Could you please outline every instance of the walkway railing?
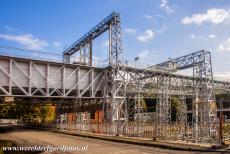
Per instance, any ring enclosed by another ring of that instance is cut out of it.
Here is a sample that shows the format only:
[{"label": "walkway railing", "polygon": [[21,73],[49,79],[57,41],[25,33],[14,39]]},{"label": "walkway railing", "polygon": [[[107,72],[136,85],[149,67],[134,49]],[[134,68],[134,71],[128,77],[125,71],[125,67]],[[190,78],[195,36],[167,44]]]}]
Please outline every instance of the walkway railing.
[{"label": "walkway railing", "polygon": [[[65,131],[72,131],[78,133],[95,133],[99,134],[116,135],[117,132],[120,132],[117,134],[129,137],[137,137],[144,138],[159,139],[168,140],[166,139],[175,140],[182,140],[190,142],[193,142],[195,135],[192,131],[191,127],[193,126],[189,125],[186,125],[186,126],[181,123],[172,122],[167,129],[166,128],[163,134],[157,134],[158,125],[155,123],[140,123],[134,122],[128,123],[121,131],[121,129],[118,124],[98,122],[92,123],[81,123],[77,123],[55,124],[44,124],[40,125],[40,127],[51,128],[60,130]],[[218,123],[217,125],[216,123],[215,127],[219,127]],[[200,135],[204,132],[199,132],[198,135],[200,134]],[[230,141],[228,137],[225,138]]]},{"label": "walkway railing", "polygon": [[137,123],[130,123],[122,130],[120,130],[119,124],[105,123],[100,122],[100,123],[94,122],[96,123],[78,123],[58,124],[45,124],[39,125],[46,128],[53,128],[65,131],[74,131],[78,133],[94,133],[101,134],[116,135],[117,131],[123,132],[118,134],[130,137],[137,137],[152,138],[154,137],[156,133],[155,131],[156,125],[154,124],[146,123],[142,123],[141,126]]}]

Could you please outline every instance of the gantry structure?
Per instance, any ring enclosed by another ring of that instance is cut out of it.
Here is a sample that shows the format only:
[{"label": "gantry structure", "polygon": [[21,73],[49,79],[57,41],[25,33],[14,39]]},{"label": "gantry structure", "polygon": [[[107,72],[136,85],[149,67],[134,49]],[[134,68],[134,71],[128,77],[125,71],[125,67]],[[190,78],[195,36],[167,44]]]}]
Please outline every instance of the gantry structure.
[{"label": "gantry structure", "polygon": [[[4,97],[25,98],[39,98],[60,100],[60,102],[71,101],[75,103],[82,104],[87,100],[89,102],[97,100],[103,103],[103,110],[104,122],[109,124],[111,131],[114,135],[126,135],[130,130],[130,125],[135,123],[135,130],[137,136],[141,137],[144,131],[144,123],[143,112],[144,114],[143,98],[157,98],[157,107],[155,119],[153,119],[150,127],[156,130],[151,134],[155,138],[165,140],[173,140],[175,139],[185,141],[209,143],[217,143],[219,136],[219,121],[217,115],[217,110],[215,96],[215,91],[226,92],[230,93],[230,83],[228,82],[214,80],[212,68],[211,55],[209,51],[203,50],[196,52],[158,64],[143,69],[127,65],[121,58],[122,53],[121,24],[119,13],[113,12],[92,29],[63,52],[63,62],[57,62],[17,57],[10,55],[0,55],[0,95],[3,99]],[[97,67],[93,66],[93,41],[99,36],[108,31],[109,33],[109,50],[108,65],[104,67]],[[171,98],[175,96],[179,97],[180,105],[177,115],[176,123],[172,123],[171,118]],[[187,97],[192,97],[192,120],[188,123],[188,110],[186,102]],[[71,58],[78,52],[80,57],[78,63],[72,63]],[[182,75],[178,72],[182,70],[192,70],[191,75]],[[14,48],[5,48],[1,47],[1,50],[17,50]]]}]

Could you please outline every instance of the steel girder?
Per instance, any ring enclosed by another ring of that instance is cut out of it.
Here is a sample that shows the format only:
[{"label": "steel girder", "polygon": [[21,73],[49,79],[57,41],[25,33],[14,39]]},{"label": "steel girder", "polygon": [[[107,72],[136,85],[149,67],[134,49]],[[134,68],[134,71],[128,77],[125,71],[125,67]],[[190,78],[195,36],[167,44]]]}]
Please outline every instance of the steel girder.
[{"label": "steel girder", "polygon": [[[117,45],[121,43],[120,36],[121,35],[120,28],[120,17],[119,13],[113,12],[111,14],[104,19],[98,24],[74,43],[68,48],[63,52],[63,61],[66,63],[70,63],[70,57],[75,53],[80,50],[80,55],[83,54],[80,57],[80,61],[82,61],[81,58],[85,59],[88,54],[89,61],[88,65],[92,65],[92,41],[103,33],[108,30],[111,31],[112,31],[112,35],[109,37],[112,37],[113,41],[109,43],[112,43],[112,48],[117,48],[116,51],[112,49],[112,56],[116,56],[117,58],[114,59],[118,60],[118,54],[119,54],[121,49],[118,49],[122,46],[121,45]],[[86,52],[87,48],[87,44],[90,51],[91,52]],[[82,52],[82,49],[84,49],[84,52]]]},{"label": "steel girder", "polygon": [[[185,56],[173,59],[163,63],[158,64],[154,66],[149,67],[149,69],[159,69],[166,70],[172,72],[177,72],[178,70],[182,70],[190,68],[193,68],[193,86],[192,84],[194,97],[193,106],[193,140],[201,142],[211,142],[212,139],[216,143],[218,139],[218,134],[217,129],[215,126],[217,122],[217,114],[215,102],[214,85],[212,69],[211,54],[210,52],[203,50]],[[167,110],[167,106],[163,109],[159,108],[159,112],[163,112]],[[167,104],[168,96],[163,96],[167,98],[164,103]],[[159,104],[160,104],[162,99],[159,99]],[[164,118],[167,118],[166,114]]]},{"label": "steel girder", "polygon": [[90,48],[89,57],[89,61],[88,65],[92,66],[92,40],[93,40],[106,31],[109,30],[109,67],[105,69],[104,77],[105,77],[105,85],[104,93],[105,103],[104,107],[106,119],[115,124],[115,129],[118,135],[124,127],[127,122],[127,109],[125,89],[126,89],[125,76],[120,73],[124,67],[118,67],[119,63],[119,55],[123,52],[122,48],[121,31],[120,21],[120,17],[119,13],[114,12],[104,19],[97,25],[72,45],[68,49],[63,52],[63,56],[64,62],[69,63],[71,55],[80,50],[80,56],[81,54],[81,48],[86,46],[88,43]]},{"label": "steel girder", "polygon": [[193,137],[195,141],[200,142],[218,142],[218,133],[219,135],[218,128],[217,109],[215,99],[214,86],[212,69],[211,54],[211,53],[206,51],[202,51],[197,55],[193,57],[194,61],[196,62],[200,61],[202,63],[196,63],[193,67],[193,76],[199,80],[194,80],[194,92],[193,113]]},{"label": "steel girder", "polygon": [[30,97],[65,98],[77,98],[75,97],[84,98],[103,98],[103,96],[98,94],[102,91],[102,83],[104,76],[104,71],[99,68],[79,66],[80,65],[66,65],[66,64],[50,62],[25,59],[9,57],[3,56],[0,60],[0,74],[1,78],[0,91],[0,96]]},{"label": "steel girder", "polygon": [[109,120],[113,125],[114,127],[114,131],[116,135],[122,134],[126,131],[126,127],[128,120],[127,106],[126,93],[126,84],[127,80],[124,71],[125,67],[119,65],[123,65],[122,64],[120,60],[120,55],[123,51],[122,49],[121,30],[120,21],[120,17],[118,13],[113,13],[108,17],[110,18],[105,24],[109,26],[105,29],[109,29],[109,65],[105,70],[105,77],[106,81],[105,82],[106,84],[104,93],[105,103],[104,107],[106,112],[105,117],[106,115],[105,119]]}]

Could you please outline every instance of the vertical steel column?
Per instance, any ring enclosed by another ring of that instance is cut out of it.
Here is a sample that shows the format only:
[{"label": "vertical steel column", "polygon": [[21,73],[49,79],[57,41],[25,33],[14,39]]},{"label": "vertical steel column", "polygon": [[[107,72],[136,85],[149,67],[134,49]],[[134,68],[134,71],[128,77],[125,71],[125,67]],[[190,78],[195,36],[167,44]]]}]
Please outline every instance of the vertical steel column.
[{"label": "vertical steel column", "polygon": [[65,77],[66,73],[65,68],[65,64],[62,69],[61,78],[61,82],[62,84],[61,85],[62,95],[65,96]]},{"label": "vertical steel column", "polygon": [[181,85],[179,85],[180,89],[179,90],[179,99],[180,103],[178,104],[177,113],[176,122],[179,128],[179,133],[178,131],[179,136],[176,136],[180,139],[184,140],[188,138],[187,129],[188,124],[187,123],[187,108],[185,92],[186,90],[185,84],[183,79],[179,82],[181,82]]},{"label": "vertical steel column", "polygon": [[29,85],[28,87],[29,89],[29,94],[32,95],[32,80],[31,82],[32,76],[32,63],[31,60],[28,64],[28,70],[29,68],[28,72],[29,80],[28,78],[29,82],[28,81]]},{"label": "vertical steel column", "polygon": [[180,103],[178,109],[177,118],[177,122],[176,120],[178,127],[179,125],[179,132],[178,132],[180,136],[178,137],[183,140],[184,140],[188,137],[186,137],[187,135],[187,131],[186,133],[187,127],[187,114],[186,110],[187,112],[186,98],[183,92],[183,90],[181,94],[179,97]]},{"label": "vertical steel column", "polygon": [[79,50],[80,50],[79,57],[80,55],[79,59],[80,58],[79,64],[80,63],[81,66],[82,62],[82,48],[81,46]]},{"label": "vertical steel column", "polygon": [[159,77],[157,82],[158,84],[157,104],[157,126],[157,137],[159,137],[161,139],[167,139],[169,136],[170,130],[169,125],[170,120],[171,122],[171,114],[170,116],[171,110],[171,103],[169,100],[170,93],[169,92],[169,87],[170,81],[169,76],[164,76],[164,75]]},{"label": "vertical steel column", "polygon": [[121,35],[120,21],[120,17],[118,13],[114,18],[114,20],[110,23],[109,32],[109,64],[110,68],[108,69],[111,73],[107,73],[106,84],[107,82],[108,86],[106,89],[105,98],[108,98],[109,95],[109,99],[104,100],[106,101],[105,103],[109,105],[106,110],[110,110],[109,116],[111,120],[113,127],[114,134],[118,135],[123,133],[126,128],[127,124],[127,110],[126,89],[126,84],[125,77],[124,66],[120,66],[118,62],[119,56],[122,52]]},{"label": "vertical steel column", "polygon": [[135,113],[135,121],[137,121],[137,134],[139,137],[142,136],[143,132],[143,121],[144,123],[143,114],[143,104],[142,104],[144,100],[143,99],[143,93],[142,89],[143,91],[143,86],[141,82],[142,82],[141,79],[142,76],[140,75],[139,77],[139,73],[136,72],[136,67],[135,69],[135,104],[134,108],[135,112],[134,115]]},{"label": "vertical steel column", "polygon": [[49,63],[47,63],[46,68],[46,95],[49,96],[49,81],[50,83],[49,78],[49,70],[50,66]]},{"label": "vertical steel column", "polygon": [[194,78],[197,78],[194,82],[194,94],[193,111],[193,137],[196,142],[202,142],[209,143],[218,142],[218,138],[217,117],[217,111],[214,92],[213,79],[212,69],[211,56],[210,52],[206,51],[202,51],[202,52],[203,53],[198,56],[194,55],[194,61],[198,61],[196,60],[199,59],[200,63],[194,65],[193,68]]},{"label": "vertical steel column", "polygon": [[89,64],[87,65],[92,66],[92,52],[93,46],[92,48],[93,43],[92,45],[92,40],[90,40],[89,43]]},{"label": "vertical steel column", "polygon": [[85,66],[86,62],[86,55],[87,51],[86,51],[87,49],[86,45],[87,45],[86,43],[83,47],[83,63]]},{"label": "vertical steel column", "polygon": [[112,63],[112,24],[110,24],[109,27],[109,64],[111,67]]},{"label": "vertical steel column", "polygon": [[66,54],[64,54],[63,57],[63,62],[66,63],[70,63],[70,55]]},{"label": "vertical steel column", "polygon": [[[89,76],[90,80],[90,81],[89,85],[90,84],[93,82],[94,78],[94,69],[91,70],[93,71],[91,71]],[[94,84],[95,84],[94,82],[91,86],[90,92],[90,96],[93,97],[94,97]]]},{"label": "vertical steel column", "polygon": [[[81,73],[81,68],[79,67],[78,71],[76,73],[76,83],[78,83],[81,77],[80,71]],[[77,84],[75,90],[76,88],[76,96],[79,97],[80,97],[80,92],[81,88],[80,90],[80,84]]]},{"label": "vertical steel column", "polygon": [[112,111],[111,108],[112,107],[111,104],[111,97],[112,80],[111,82],[112,78],[112,73],[111,68],[110,70],[109,68],[104,70],[104,77],[105,79],[103,83],[104,86],[103,90],[104,102],[104,122],[108,123],[108,122],[112,123],[111,112]]},{"label": "vertical steel column", "polygon": [[13,61],[10,57],[9,62],[9,76],[10,74],[9,79],[9,94],[12,95],[12,69],[13,65]]}]

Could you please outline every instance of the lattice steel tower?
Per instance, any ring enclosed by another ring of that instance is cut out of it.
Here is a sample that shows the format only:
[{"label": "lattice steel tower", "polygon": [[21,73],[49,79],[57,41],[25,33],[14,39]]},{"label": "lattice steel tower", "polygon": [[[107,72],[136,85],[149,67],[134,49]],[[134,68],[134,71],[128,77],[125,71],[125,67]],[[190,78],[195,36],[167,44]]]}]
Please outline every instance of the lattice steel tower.
[{"label": "lattice steel tower", "polygon": [[[184,56],[174,59],[152,66],[152,68],[160,68],[163,70],[173,70],[177,71],[192,68],[193,72],[193,102],[192,107],[193,105],[192,114],[192,140],[198,142],[218,142],[217,111],[214,92],[213,77],[211,57],[211,52],[204,50],[202,50],[197,52]],[[169,113],[171,105],[169,101],[170,89],[170,75],[168,76],[163,76],[159,78],[159,86],[160,92],[158,96],[158,125],[159,123],[158,130],[158,137],[167,137],[167,130],[168,122],[170,122],[170,118]],[[180,114],[180,118],[184,124],[186,120],[186,115],[183,110],[182,116]],[[183,87],[181,84],[181,88]]]},{"label": "lattice steel tower", "polygon": [[[105,102],[104,106],[105,114],[105,119],[113,124],[116,134],[120,134],[121,132],[125,132],[125,126],[127,122],[128,118],[127,110],[126,95],[125,91],[126,87],[126,83],[125,74],[123,70],[124,69],[123,65],[120,60],[120,55],[123,51],[122,49],[121,30],[120,21],[120,17],[119,13],[114,12],[104,19],[97,25],[82,37],[66,50],[63,53],[63,61],[66,63],[70,63],[70,58],[75,52],[80,51],[80,61],[87,65],[92,66],[92,41],[100,35],[106,31],[109,31],[109,64],[105,70],[104,74],[105,76],[104,98],[105,98],[104,102]],[[82,51],[83,48],[83,53]]]}]

